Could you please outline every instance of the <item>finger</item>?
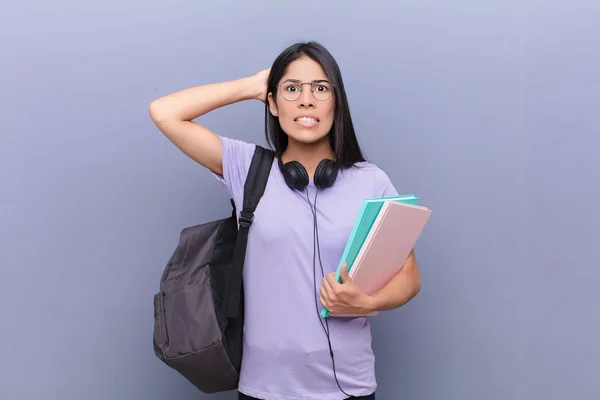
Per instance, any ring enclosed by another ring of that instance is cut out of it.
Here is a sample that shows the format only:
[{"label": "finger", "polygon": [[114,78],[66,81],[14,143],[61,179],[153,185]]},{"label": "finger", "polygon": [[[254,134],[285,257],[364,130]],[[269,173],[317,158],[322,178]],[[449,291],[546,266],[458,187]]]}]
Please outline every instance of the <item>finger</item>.
[{"label": "finger", "polygon": [[330,300],[334,300],[336,295],[336,293],[332,286],[330,281],[331,277],[329,275],[324,278],[323,279],[323,286],[327,294],[327,296]]},{"label": "finger", "polygon": [[320,293],[321,297],[327,300],[329,299],[329,295],[328,295],[327,291],[324,286],[321,286],[320,289]]},{"label": "finger", "polygon": [[346,263],[345,262],[340,270],[340,277],[342,278],[342,282],[347,282],[349,279],[349,277]]},{"label": "finger", "polygon": [[335,274],[333,271],[325,276],[326,281],[328,282],[330,287],[334,290],[337,289],[338,286],[341,285],[339,281],[336,279]]},{"label": "finger", "polygon": [[331,308],[328,301],[322,296],[320,296],[319,300],[322,306],[326,308],[329,312]]},{"label": "finger", "polygon": [[328,312],[330,316],[336,316],[336,311],[332,308],[334,308],[332,304],[330,304],[327,300],[322,297],[319,298],[321,304]]}]

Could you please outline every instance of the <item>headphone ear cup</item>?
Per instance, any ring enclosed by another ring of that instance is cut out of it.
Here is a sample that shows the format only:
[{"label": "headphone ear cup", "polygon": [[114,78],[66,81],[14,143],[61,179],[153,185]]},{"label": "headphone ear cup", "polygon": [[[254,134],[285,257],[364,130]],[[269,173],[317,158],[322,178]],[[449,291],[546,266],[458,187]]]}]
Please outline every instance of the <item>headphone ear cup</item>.
[{"label": "headphone ear cup", "polygon": [[315,171],[314,182],[315,186],[321,188],[325,188],[329,187],[333,185],[337,177],[338,171],[339,170],[337,165],[334,160],[328,159],[323,159],[318,165]]},{"label": "headphone ear cup", "polygon": [[285,164],[282,163],[281,159],[279,159],[279,165],[284,177],[285,182],[290,188],[295,189],[301,191],[307,186],[309,182],[309,178],[308,174],[306,170],[299,162],[295,161],[291,161]]}]

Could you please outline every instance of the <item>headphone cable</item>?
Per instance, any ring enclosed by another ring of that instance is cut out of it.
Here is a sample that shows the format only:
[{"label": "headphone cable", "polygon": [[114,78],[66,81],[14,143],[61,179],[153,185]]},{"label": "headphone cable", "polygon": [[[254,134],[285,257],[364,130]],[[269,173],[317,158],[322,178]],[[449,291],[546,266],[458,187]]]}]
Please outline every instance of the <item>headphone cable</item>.
[{"label": "headphone cable", "polygon": [[[314,210],[308,195],[308,189],[306,192],[307,200],[313,214],[313,278],[315,301],[317,316],[327,338],[332,362],[334,377],[337,385],[341,392],[350,398],[356,397],[346,393],[341,387],[337,375],[333,350],[330,337],[330,331],[328,321],[329,320],[325,319],[325,325],[323,324],[323,320],[320,316],[317,297],[316,276],[316,254],[318,251],[318,257],[323,278],[325,276],[320,251],[316,205],[317,201],[318,187],[315,192],[314,203]],[[327,328],[324,328],[326,324]]]}]

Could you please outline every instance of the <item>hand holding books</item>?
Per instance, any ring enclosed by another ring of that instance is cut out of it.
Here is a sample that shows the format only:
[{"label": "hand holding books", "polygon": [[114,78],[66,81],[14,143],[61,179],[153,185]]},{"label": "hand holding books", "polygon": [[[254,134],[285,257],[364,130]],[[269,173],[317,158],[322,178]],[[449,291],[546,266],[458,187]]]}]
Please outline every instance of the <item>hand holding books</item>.
[{"label": "hand holding books", "polygon": [[335,272],[330,273],[325,276],[320,291],[320,304],[327,309],[332,316],[358,316],[369,315],[375,311],[375,306],[373,298],[362,290],[358,285],[353,282],[348,273],[345,262],[340,270],[341,283],[337,280]]}]

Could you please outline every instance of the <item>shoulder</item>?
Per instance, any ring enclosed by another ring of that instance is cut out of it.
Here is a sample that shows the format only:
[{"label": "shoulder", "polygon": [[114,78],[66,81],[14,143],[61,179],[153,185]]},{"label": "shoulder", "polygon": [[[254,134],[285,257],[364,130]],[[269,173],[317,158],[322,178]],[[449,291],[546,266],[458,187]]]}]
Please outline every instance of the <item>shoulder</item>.
[{"label": "shoulder", "polygon": [[388,174],[381,168],[377,164],[367,161],[360,162],[353,164],[355,165],[349,168],[355,170],[357,174],[368,176],[379,182],[388,181],[390,180]]},{"label": "shoulder", "polygon": [[233,163],[246,164],[249,166],[250,162],[256,148],[256,144],[244,140],[223,136],[218,136],[221,143],[224,163]]},{"label": "shoulder", "polygon": [[215,175],[219,180],[228,185],[234,191],[238,191],[242,187],[247,175],[257,144],[243,140],[219,135],[219,139],[221,143],[223,175]]},{"label": "shoulder", "polygon": [[346,171],[350,181],[359,180],[369,182],[372,186],[373,197],[381,197],[397,195],[398,193],[394,185],[387,172],[386,172],[376,164],[365,161],[363,162],[359,162],[350,167]]}]

